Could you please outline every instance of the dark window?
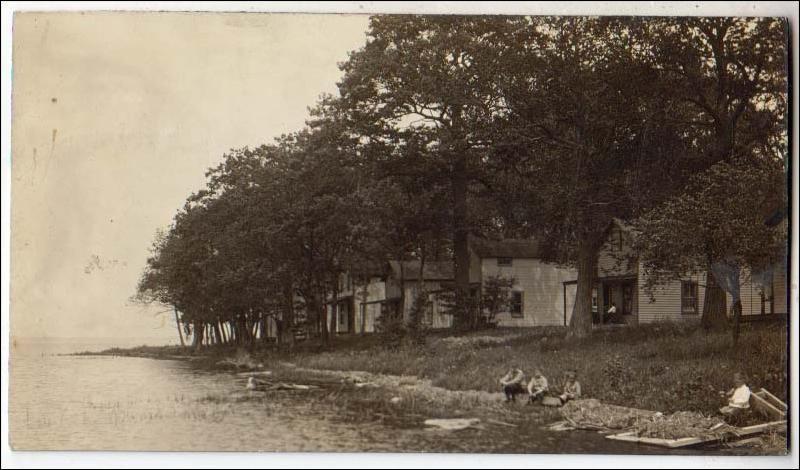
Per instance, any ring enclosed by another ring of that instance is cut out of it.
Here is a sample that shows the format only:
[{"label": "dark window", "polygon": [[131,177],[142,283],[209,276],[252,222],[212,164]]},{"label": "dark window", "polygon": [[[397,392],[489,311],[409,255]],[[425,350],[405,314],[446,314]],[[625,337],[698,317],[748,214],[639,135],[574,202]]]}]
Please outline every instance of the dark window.
[{"label": "dark window", "polygon": [[337,312],[338,318],[338,332],[348,332],[348,322],[350,310],[348,302],[340,302],[338,306]]},{"label": "dark window", "polygon": [[500,258],[497,258],[497,265],[500,266],[512,266],[512,258],[504,257]]},{"label": "dark window", "polygon": [[524,313],[523,308],[523,292],[514,291],[511,293],[510,310],[511,316],[516,317],[522,317]]},{"label": "dark window", "polygon": [[770,279],[763,285],[759,287],[759,293],[761,302],[760,309],[760,314],[769,314],[773,313],[774,303],[774,286],[770,275]]},{"label": "dark window", "polygon": [[689,280],[691,281],[682,281],[681,286],[681,303],[682,305],[681,310],[682,314],[698,314],[698,286],[697,282]]},{"label": "dark window", "polygon": [[622,285],[622,315],[631,315],[633,312],[633,287],[634,287],[632,283],[626,283]]}]

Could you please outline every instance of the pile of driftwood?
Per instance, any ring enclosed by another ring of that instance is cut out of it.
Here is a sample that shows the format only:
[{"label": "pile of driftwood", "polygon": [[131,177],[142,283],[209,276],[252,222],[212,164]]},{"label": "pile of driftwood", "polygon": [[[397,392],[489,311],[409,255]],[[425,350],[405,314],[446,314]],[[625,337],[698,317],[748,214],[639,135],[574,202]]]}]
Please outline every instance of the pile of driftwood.
[{"label": "pile of driftwood", "polygon": [[629,429],[641,421],[661,414],[651,411],[606,404],[594,399],[583,399],[567,402],[560,410],[564,421],[560,423],[559,430],[573,429],[592,430],[604,432],[608,431]]},{"label": "pile of driftwood", "polygon": [[771,431],[782,433],[786,431],[788,406],[764,388],[751,395],[749,412],[758,416],[765,422],[743,427],[732,426],[715,417],[707,417],[696,413],[680,412],[665,416],[659,412],[643,419],[638,419],[624,432],[606,436],[609,439],[653,445],[669,448],[677,448],[707,443],[731,441]]},{"label": "pile of driftwood", "polygon": [[721,441],[730,441],[770,431],[785,432],[787,405],[765,389],[751,395],[750,411],[765,421],[751,426],[739,427],[725,423],[721,418],[683,411],[667,415],[658,412],[605,404],[593,399],[576,400],[568,403],[561,409],[563,420],[548,426],[551,431],[563,431],[579,429],[596,431],[606,434],[609,439],[675,448]]}]

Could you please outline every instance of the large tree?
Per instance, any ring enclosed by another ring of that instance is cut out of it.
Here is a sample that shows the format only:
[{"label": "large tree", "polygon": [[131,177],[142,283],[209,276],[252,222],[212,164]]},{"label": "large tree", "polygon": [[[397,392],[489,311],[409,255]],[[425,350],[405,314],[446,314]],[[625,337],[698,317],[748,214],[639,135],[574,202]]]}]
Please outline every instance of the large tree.
[{"label": "large tree", "polygon": [[744,276],[749,276],[755,284],[770,284],[774,273],[780,269],[787,255],[787,226],[783,223],[774,223],[785,211],[785,176],[782,158],[748,160],[741,159],[720,162],[692,178],[684,193],[673,198],[647,214],[638,221],[637,249],[643,261],[644,276],[650,288],[688,273],[706,272],[732,297],[734,318],[733,339],[735,345],[738,340],[741,311],[740,282]]},{"label": "large tree", "polygon": [[664,111],[669,98],[658,93],[656,72],[645,45],[636,42],[637,25],[634,21],[609,18],[530,18],[528,27],[516,31],[514,53],[506,55],[501,83],[506,110],[497,126],[498,138],[493,152],[504,165],[498,169],[498,191],[515,195],[506,221],[522,233],[539,236],[546,255],[553,260],[574,265],[578,272],[576,301],[571,320],[572,333],[581,337],[591,331],[591,293],[595,282],[598,254],[609,226],[615,217],[627,219],[661,199],[682,179],[683,143],[666,120]]},{"label": "large tree", "polygon": [[484,138],[489,134],[479,131],[490,122],[500,105],[496,87],[497,61],[507,44],[504,38],[506,31],[518,20],[498,17],[408,16],[375,16],[370,20],[369,39],[364,48],[352,54],[342,68],[346,75],[340,83],[341,105],[346,109],[352,126],[370,141],[404,144],[411,135],[426,137],[426,155],[433,159],[428,168],[434,167],[448,179],[451,236],[455,269],[455,292],[458,308],[455,323],[457,327],[468,327],[472,322],[472,316],[466,307],[469,289],[469,262],[468,239],[470,228],[470,187],[481,167],[489,143]]},{"label": "large tree", "polygon": [[[670,113],[672,120],[691,143],[691,169],[700,172],[720,162],[726,162],[756,153],[763,155],[774,154],[776,149],[785,146],[787,93],[787,22],[779,18],[672,18],[650,19],[641,29],[644,38],[652,47],[653,59],[657,65],[665,92],[673,97]],[[720,261],[710,248],[706,255],[708,275],[702,322],[707,328],[726,325],[725,294],[711,267]]]}]

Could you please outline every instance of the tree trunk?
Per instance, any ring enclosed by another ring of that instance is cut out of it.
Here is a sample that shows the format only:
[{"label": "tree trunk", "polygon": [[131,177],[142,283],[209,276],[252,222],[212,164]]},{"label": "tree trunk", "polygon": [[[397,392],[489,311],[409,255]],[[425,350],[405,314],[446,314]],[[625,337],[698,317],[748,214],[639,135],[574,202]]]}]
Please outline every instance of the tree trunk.
[{"label": "tree trunk", "polygon": [[294,342],[294,335],[293,331],[294,321],[294,292],[290,285],[284,289],[284,305],[282,314],[279,322],[276,322],[278,326],[278,340],[280,344],[292,346]]},{"label": "tree trunk", "polygon": [[324,301],[324,295],[321,297],[323,301],[319,301],[320,297],[318,293],[317,298],[317,306],[320,318],[321,337],[324,343],[329,343],[330,339],[327,308]]},{"label": "tree trunk", "polygon": [[175,318],[180,340],[181,346],[185,348],[185,343],[182,330],[178,312],[177,307],[174,307]]},{"label": "tree trunk", "polygon": [[426,294],[424,277],[425,255],[424,245],[421,246],[420,261],[418,276],[417,290],[412,309],[413,309],[410,320],[410,324],[412,331],[419,331],[421,327],[424,312],[426,308],[425,301]]},{"label": "tree trunk", "polygon": [[399,314],[403,319],[405,315],[406,302],[405,275],[405,267],[404,254],[401,253],[401,255],[399,258],[400,277],[399,281],[400,287],[400,296],[398,308],[400,312],[395,312],[395,314]]},{"label": "tree trunk", "polygon": [[712,264],[708,263],[706,285],[701,323],[702,327],[706,330],[717,330],[724,329],[728,326],[727,311],[727,301],[724,289],[717,281],[712,269]]},{"label": "tree trunk", "polygon": [[578,337],[585,337],[591,334],[592,326],[592,291],[594,287],[598,255],[597,250],[591,243],[584,243],[579,249],[577,264],[578,275],[576,297],[570,324],[569,336]]},{"label": "tree trunk", "polygon": [[195,320],[193,324],[193,341],[192,348],[196,351],[202,347],[204,327],[203,322],[199,321],[200,320]]},{"label": "tree trunk", "polygon": [[457,151],[451,179],[453,203],[453,232],[455,293],[455,310],[454,327],[458,329],[467,329],[471,327],[471,314],[469,307],[469,259],[467,209],[467,162],[465,152]]},{"label": "tree trunk", "polygon": [[338,302],[339,288],[338,275],[334,283],[334,288],[332,293],[331,312],[331,333],[335,336],[338,332]]},{"label": "tree trunk", "polygon": [[222,335],[219,326],[218,322],[213,322],[213,326],[215,338],[217,344],[222,344],[224,343]]},{"label": "tree trunk", "polygon": [[731,293],[733,298],[733,321],[734,325],[732,333],[733,346],[736,347],[738,344],[740,333],[740,324],[742,312],[741,293],[741,286],[740,279],[741,273],[738,265],[732,272],[732,276],[730,287],[732,291]]},{"label": "tree trunk", "polygon": [[221,318],[219,318],[217,323],[220,330],[223,343],[223,344],[227,344],[229,339],[227,335],[227,334],[224,323]]},{"label": "tree trunk", "polygon": [[365,327],[366,329],[367,304],[366,304],[368,297],[368,280],[365,280],[363,285],[362,296],[362,303],[358,307],[361,312],[361,331],[360,333],[362,336],[366,334]]}]

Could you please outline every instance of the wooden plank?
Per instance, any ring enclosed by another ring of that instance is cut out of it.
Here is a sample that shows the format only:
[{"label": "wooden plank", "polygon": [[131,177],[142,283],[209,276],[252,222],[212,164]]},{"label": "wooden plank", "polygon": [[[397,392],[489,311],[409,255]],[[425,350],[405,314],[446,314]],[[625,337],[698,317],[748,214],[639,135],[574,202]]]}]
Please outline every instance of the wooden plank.
[{"label": "wooden plank", "polygon": [[[721,439],[715,436],[695,437],[690,437],[678,439],[665,439],[642,437],[635,436],[633,432],[628,432],[619,434],[606,436],[607,438],[615,440],[653,445],[670,448],[677,448],[712,442]],[[741,437],[764,432],[770,430],[785,427],[787,421],[783,420],[781,421],[775,421],[736,429],[735,432],[729,433],[734,437]]]},{"label": "wooden plank", "polygon": [[761,413],[770,419],[777,420],[785,419],[785,413],[774,406],[759,394],[760,393],[751,394],[751,398],[750,400],[752,408]]},{"label": "wooden plank", "polygon": [[786,403],[785,403],[767,390],[763,388],[756,394],[764,398],[774,406],[784,412],[788,412],[788,407]]}]

